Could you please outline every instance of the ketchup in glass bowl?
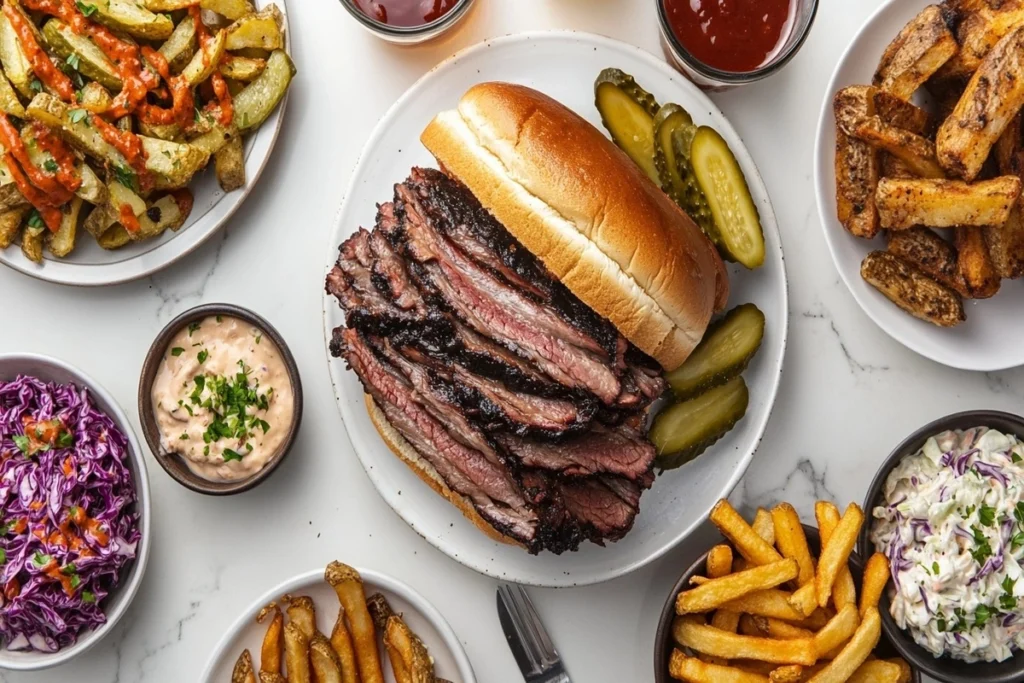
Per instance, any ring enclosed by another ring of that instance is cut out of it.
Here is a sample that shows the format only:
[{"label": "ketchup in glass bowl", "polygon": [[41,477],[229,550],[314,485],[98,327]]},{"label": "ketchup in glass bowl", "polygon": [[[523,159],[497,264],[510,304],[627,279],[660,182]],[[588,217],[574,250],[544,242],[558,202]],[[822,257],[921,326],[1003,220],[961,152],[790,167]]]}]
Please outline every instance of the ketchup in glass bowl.
[{"label": "ketchup in glass bowl", "polygon": [[339,0],[349,13],[366,28],[379,37],[391,42],[406,44],[412,44],[424,42],[440,35],[456,24],[467,13],[474,0]]},{"label": "ketchup in glass bowl", "polygon": [[658,4],[663,47],[670,62],[698,85],[708,89],[723,89],[758,80],[782,68],[798,50],[808,33],[817,9],[818,0],[655,0]]}]

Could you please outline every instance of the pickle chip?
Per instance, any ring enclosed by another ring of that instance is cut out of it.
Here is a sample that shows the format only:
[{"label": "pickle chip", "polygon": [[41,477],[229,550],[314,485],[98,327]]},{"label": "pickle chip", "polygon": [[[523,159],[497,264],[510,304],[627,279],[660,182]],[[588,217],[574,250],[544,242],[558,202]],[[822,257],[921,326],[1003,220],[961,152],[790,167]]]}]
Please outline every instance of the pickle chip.
[{"label": "pickle chip", "polygon": [[696,179],[689,158],[690,143],[696,131],[692,118],[686,110],[677,104],[669,103],[660,108],[654,120],[655,134],[655,162],[662,188],[713,240],[716,232],[713,219],[707,200]]},{"label": "pickle chip", "polygon": [[709,329],[701,342],[683,365],[667,375],[667,379],[677,398],[684,401],[711,388],[725,383],[742,373],[759,349],[764,336],[765,316],[755,305],[748,303],[732,309]]},{"label": "pickle chip", "polygon": [[600,73],[595,83],[595,93],[596,105],[605,127],[614,141],[648,176],[657,185],[661,185],[658,170],[655,164],[654,119],[659,107],[655,98],[636,83],[633,77],[616,68],[607,68]]},{"label": "pickle chip", "polygon": [[677,468],[697,457],[731,430],[746,413],[749,400],[748,389],[742,377],[737,376],[725,384],[714,388],[690,400],[673,404],[658,414],[648,435],[657,450],[655,465],[664,470]]}]

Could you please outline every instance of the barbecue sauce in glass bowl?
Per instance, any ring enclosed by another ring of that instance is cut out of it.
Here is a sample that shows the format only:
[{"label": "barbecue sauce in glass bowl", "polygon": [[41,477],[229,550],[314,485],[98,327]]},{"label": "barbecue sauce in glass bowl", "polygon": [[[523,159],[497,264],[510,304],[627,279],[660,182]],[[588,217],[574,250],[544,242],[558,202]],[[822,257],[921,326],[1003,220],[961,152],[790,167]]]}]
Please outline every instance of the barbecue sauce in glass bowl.
[{"label": "barbecue sauce in glass bowl", "polygon": [[354,5],[368,17],[386,25],[398,27],[415,27],[425,25],[433,22],[447,14],[458,4],[458,0],[354,0]]}]

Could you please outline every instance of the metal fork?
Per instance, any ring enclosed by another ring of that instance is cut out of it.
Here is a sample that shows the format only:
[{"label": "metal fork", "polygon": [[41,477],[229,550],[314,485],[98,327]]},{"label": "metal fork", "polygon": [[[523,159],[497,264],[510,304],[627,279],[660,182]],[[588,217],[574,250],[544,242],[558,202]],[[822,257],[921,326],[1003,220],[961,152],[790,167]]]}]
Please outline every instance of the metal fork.
[{"label": "metal fork", "polygon": [[497,590],[497,607],[500,621],[510,648],[527,683],[572,683],[552,642],[529,596],[521,586],[508,584],[500,584]]}]

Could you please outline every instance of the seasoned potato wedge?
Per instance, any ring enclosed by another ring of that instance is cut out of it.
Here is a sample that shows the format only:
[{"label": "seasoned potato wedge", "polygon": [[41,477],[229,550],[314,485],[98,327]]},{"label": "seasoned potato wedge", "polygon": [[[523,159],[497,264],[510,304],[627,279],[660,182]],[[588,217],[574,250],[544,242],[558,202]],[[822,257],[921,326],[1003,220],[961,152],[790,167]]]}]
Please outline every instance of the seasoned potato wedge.
[{"label": "seasoned potato wedge", "polygon": [[254,13],[255,11],[249,0],[200,0],[200,5],[202,9],[215,12],[231,20],[236,20]]},{"label": "seasoned potato wedge", "polygon": [[959,269],[957,251],[951,244],[931,230],[923,227],[916,227],[908,230],[892,231],[888,233],[888,252],[896,256],[938,282],[964,296],[969,296],[966,285]]},{"label": "seasoned potato wedge", "polygon": [[91,211],[82,224],[84,230],[98,239],[109,231],[117,222],[117,216],[111,209],[109,203],[105,203],[101,205],[98,205]]},{"label": "seasoned potato wedge", "polygon": [[[98,243],[104,250],[115,250],[127,245],[131,242],[131,237],[125,228],[118,223],[116,223],[96,239]],[[98,209],[92,213],[97,213]]]},{"label": "seasoned potato wedge", "polygon": [[836,152],[835,165],[838,220],[854,236],[871,239],[879,232],[879,218],[875,200],[875,191],[879,178],[880,159],[878,150],[865,143],[848,136],[837,127],[836,136]]},{"label": "seasoned potato wedge", "polygon": [[75,245],[80,212],[84,201],[80,197],[75,197],[61,209],[63,214],[59,230],[54,233],[47,231],[45,237],[45,244],[50,253],[57,257],[65,257],[73,251]]},{"label": "seasoned potato wedge", "polygon": [[938,5],[929,5],[905,26],[884,52],[874,76],[874,84],[902,99],[909,100],[922,84],[958,51],[958,46],[943,17],[942,11]]},{"label": "seasoned potato wedge", "polygon": [[0,111],[6,114],[20,118],[25,118],[25,110],[14,89],[10,82],[2,72],[0,72]]},{"label": "seasoned potato wedge", "polygon": [[268,58],[266,68],[261,75],[236,96],[234,102],[235,111],[234,124],[242,132],[258,127],[268,118],[286,94],[291,81],[296,72],[292,61],[284,51],[278,49]]},{"label": "seasoned potato wedge", "polygon": [[861,274],[864,279],[900,308],[920,319],[942,327],[952,327],[964,321],[965,317],[962,301],[957,293],[933,280],[892,254],[876,251],[869,254],[862,263]]},{"label": "seasoned potato wedge", "polygon": [[42,34],[47,46],[62,59],[66,59],[73,55],[78,57],[78,69],[82,75],[99,83],[103,86],[115,92],[122,88],[122,80],[115,66],[106,55],[89,37],[75,33],[69,26],[58,19],[51,19],[43,26]]},{"label": "seasoned potato wedge", "polygon": [[174,12],[180,10],[184,10],[196,4],[196,0],[142,0],[141,5],[152,12]]},{"label": "seasoned potato wedge", "polygon": [[837,125],[845,134],[853,136],[861,123],[868,118],[875,115],[875,94],[878,90],[871,86],[851,86],[842,89],[836,93],[833,102],[833,110]]},{"label": "seasoned potato wedge", "polygon": [[256,78],[266,67],[266,60],[249,58],[231,55],[226,55],[222,60],[219,66],[220,73],[227,78],[243,82],[250,82]]},{"label": "seasoned potato wedge", "polygon": [[877,115],[861,121],[854,134],[858,139],[886,152],[899,159],[914,175],[925,178],[945,178],[944,170],[940,167],[936,158],[934,142],[911,132],[885,123]]},{"label": "seasoned potato wedge", "polygon": [[178,74],[188,65],[196,53],[198,46],[195,24],[191,21],[180,21],[177,25],[169,38],[161,45],[159,52],[167,60],[172,73]]},{"label": "seasoned potato wedge", "polygon": [[882,153],[881,177],[899,179],[912,178],[917,177],[907,166],[904,162],[892,155],[887,153]]},{"label": "seasoned potato wedge", "polygon": [[91,80],[80,91],[81,95],[80,102],[81,106],[91,112],[97,114],[103,114],[110,110],[113,104],[113,99],[108,90],[97,82]]},{"label": "seasoned potato wedge", "polygon": [[207,80],[216,69],[224,54],[227,34],[222,30],[216,33],[211,41],[197,51],[191,60],[182,72],[182,76],[194,87]]},{"label": "seasoned potato wedge", "polygon": [[164,40],[170,36],[174,28],[174,23],[169,15],[162,13],[155,13],[130,0],[87,0],[95,9],[90,18],[115,30],[140,38],[148,40]]},{"label": "seasoned potato wedge", "polygon": [[253,48],[270,51],[284,49],[283,17],[279,9],[274,5],[270,5],[256,14],[247,15],[227,28],[227,50],[232,51]]},{"label": "seasoned potato wedge", "polygon": [[48,230],[42,226],[26,226],[22,234],[22,238],[21,249],[26,258],[37,264],[42,263],[43,257],[43,251],[44,233]]},{"label": "seasoned potato wedge", "polygon": [[939,128],[936,139],[938,161],[951,176],[972,180],[978,176],[993,146],[1024,104],[1024,25],[1005,37],[996,45],[978,68],[953,112]]},{"label": "seasoned potato wedge", "polygon": [[0,214],[0,249],[5,249],[11,245],[15,240],[19,233],[24,219],[31,208],[27,205],[8,210]]},{"label": "seasoned potato wedge", "polygon": [[958,266],[971,298],[978,299],[990,298],[996,294],[1000,288],[1001,280],[993,265],[984,237],[982,227],[967,226],[955,229],[955,242],[958,253]]},{"label": "seasoned potato wedge", "polygon": [[[75,169],[83,182],[76,192],[76,196],[93,204],[105,203],[107,196],[106,188],[94,171],[84,162],[79,161],[75,165]],[[35,141],[36,134],[31,126],[24,126],[21,132],[21,137],[25,145],[27,153],[31,162],[42,169],[52,157],[49,153],[43,150]]]},{"label": "seasoned potato wedge", "polygon": [[34,78],[30,63],[19,41],[16,33],[8,18],[0,12],[0,60],[5,74],[12,84],[22,96],[30,98],[35,94],[31,84]]},{"label": "seasoned potato wedge", "polygon": [[1021,180],[1011,175],[997,178],[972,184],[956,181],[929,179],[895,179],[885,178],[879,181],[875,197],[881,226],[887,229],[905,229],[918,225],[937,227],[1003,225],[1020,194]]},{"label": "seasoned potato wedge", "polygon": [[230,192],[244,187],[246,183],[245,164],[243,142],[241,137],[236,137],[231,140],[214,155],[216,174],[220,185],[224,192]]},{"label": "seasoned potato wedge", "polygon": [[969,3],[951,3],[953,9],[957,11],[959,22],[956,29],[956,39],[960,46],[959,52],[945,64],[936,75],[942,78],[970,77],[990,51],[1006,34],[1024,24],[1024,4],[1016,0],[1009,0],[1001,2],[981,3],[976,6],[967,6]]},{"label": "seasoned potato wedge", "polygon": [[874,89],[872,100],[875,114],[885,123],[891,126],[912,132],[917,135],[929,138],[934,134],[935,122],[931,115],[926,111],[885,91]]}]

